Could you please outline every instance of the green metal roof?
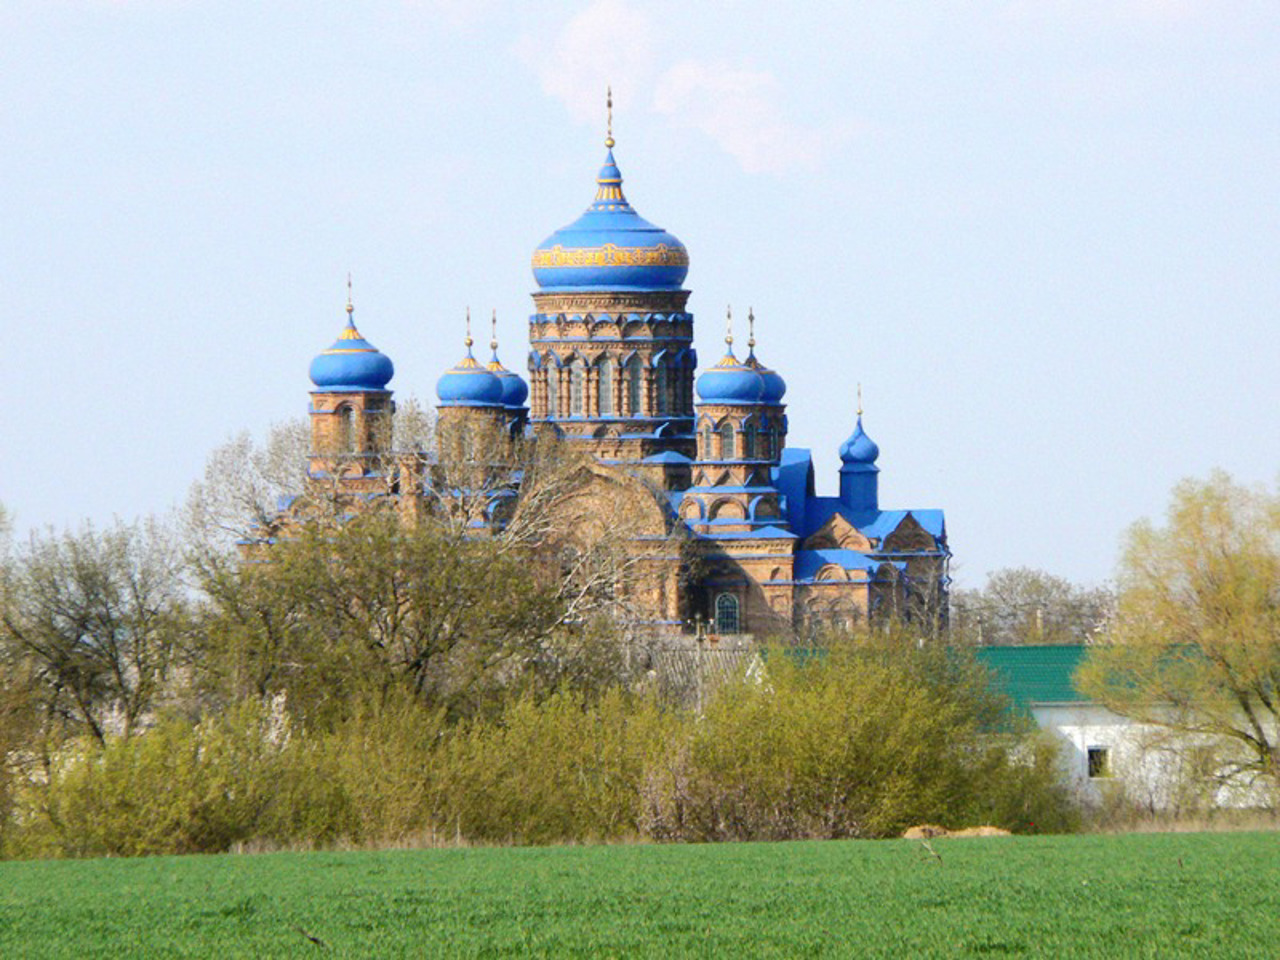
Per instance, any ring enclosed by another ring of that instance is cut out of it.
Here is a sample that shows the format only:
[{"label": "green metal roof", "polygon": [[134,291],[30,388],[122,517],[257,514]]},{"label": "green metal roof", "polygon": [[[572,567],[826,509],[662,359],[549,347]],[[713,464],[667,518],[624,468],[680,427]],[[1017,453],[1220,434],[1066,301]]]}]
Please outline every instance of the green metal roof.
[{"label": "green metal roof", "polygon": [[1049,702],[1089,702],[1072,685],[1072,675],[1084,657],[1088,647],[1083,645],[1048,645],[1044,646],[1003,646],[983,647],[976,649],[976,659],[992,671],[1003,691],[1017,703],[1023,706]]}]

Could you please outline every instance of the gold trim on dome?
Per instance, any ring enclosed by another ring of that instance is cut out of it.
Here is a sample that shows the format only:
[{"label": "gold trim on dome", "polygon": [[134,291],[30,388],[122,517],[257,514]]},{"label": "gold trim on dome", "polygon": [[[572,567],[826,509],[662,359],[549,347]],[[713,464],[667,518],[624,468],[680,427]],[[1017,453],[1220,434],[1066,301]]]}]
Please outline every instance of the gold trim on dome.
[{"label": "gold trim on dome", "polygon": [[360,348],[331,348],[323,352],[327,355],[342,354],[369,353],[377,353],[376,349],[369,347],[364,347]]},{"label": "gold trim on dome", "polygon": [[[617,201],[621,201],[625,199],[620,186],[608,185],[602,181],[595,197],[596,201],[612,200]],[[620,181],[609,181],[608,183],[620,183]]]},{"label": "gold trim on dome", "polygon": [[357,329],[353,326],[346,326],[339,335],[339,340],[344,340],[363,339]]},{"label": "gold trim on dome", "polygon": [[480,364],[472,357],[468,356],[459,362],[453,370],[457,371],[465,370],[470,371],[482,371]]},{"label": "gold trim on dome", "polygon": [[565,248],[559,243],[550,248],[535,251],[532,260],[533,269],[564,267],[614,267],[689,266],[688,252],[682,247],[661,244],[651,247],[622,247],[608,243],[600,247],[588,248]]}]

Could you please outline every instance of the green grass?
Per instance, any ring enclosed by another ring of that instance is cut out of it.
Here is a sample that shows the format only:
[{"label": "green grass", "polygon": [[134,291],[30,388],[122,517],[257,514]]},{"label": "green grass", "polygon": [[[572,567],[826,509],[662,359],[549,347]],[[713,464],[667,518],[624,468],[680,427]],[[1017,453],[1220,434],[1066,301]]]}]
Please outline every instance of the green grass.
[{"label": "green grass", "polygon": [[1280,833],[1235,833],[934,840],[941,863],[911,841],[500,849],[286,854],[0,864],[0,957],[78,957],[517,956],[840,956],[1263,957],[1280,953]]}]

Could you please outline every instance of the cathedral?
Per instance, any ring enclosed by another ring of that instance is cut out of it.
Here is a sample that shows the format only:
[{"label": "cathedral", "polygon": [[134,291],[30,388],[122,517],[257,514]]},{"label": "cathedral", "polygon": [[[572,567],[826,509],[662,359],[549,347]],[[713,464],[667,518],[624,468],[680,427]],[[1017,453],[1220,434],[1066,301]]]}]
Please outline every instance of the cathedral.
[{"label": "cathedral", "polygon": [[[927,621],[934,630],[946,620],[949,552],[941,509],[882,509],[878,492],[878,447],[863,429],[861,408],[840,454],[838,496],[818,496],[810,451],[789,446],[784,379],[755,354],[754,317],[748,314],[745,356],[735,344],[730,318],[723,357],[698,375],[693,316],[687,309],[689,254],[677,237],[642,218],[627,200],[610,130],[593,200],[582,216],[550,235],[534,252],[527,380],[499,362],[495,337],[487,364],[474,358],[469,319],[464,358],[437,381],[436,450],[406,456],[392,445],[392,362],[357,331],[348,299],[346,329],[311,365],[312,482],[334,482],[354,500],[390,497],[405,516],[421,515],[440,483],[431,469],[451,439],[482,426],[509,438],[551,437],[582,458],[587,482],[576,485],[562,506],[576,526],[614,527],[645,560],[642,621],[655,633],[721,643],[895,616]],[[520,471],[513,471],[475,525],[477,535],[501,535],[502,519],[521,502]],[[614,525],[624,511],[635,523]]]}]

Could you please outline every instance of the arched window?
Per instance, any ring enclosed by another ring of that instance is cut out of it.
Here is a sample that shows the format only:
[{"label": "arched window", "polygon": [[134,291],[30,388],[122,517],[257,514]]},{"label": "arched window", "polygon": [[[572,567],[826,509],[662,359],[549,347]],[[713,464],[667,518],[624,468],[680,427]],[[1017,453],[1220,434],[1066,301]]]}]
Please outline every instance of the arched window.
[{"label": "arched window", "polygon": [[656,369],[656,413],[660,416],[669,412],[669,397],[668,370],[666,364],[660,361]]},{"label": "arched window", "polygon": [[585,371],[583,362],[579,359],[575,359],[570,366],[570,400],[571,416],[580,417],[585,414]]},{"label": "arched window", "polygon": [[559,368],[553,364],[549,364],[546,368],[545,373],[547,385],[547,416],[553,418],[559,416]]},{"label": "arched window", "polygon": [[628,414],[632,416],[638,416],[642,413],[643,364],[638,356],[632,356],[627,363],[626,379],[628,407]]},{"label": "arched window", "polygon": [[776,460],[778,455],[777,442],[778,436],[775,428],[771,424],[767,429],[764,435],[766,446],[766,455],[769,460]]},{"label": "arched window", "polygon": [[749,423],[744,427],[743,434],[743,458],[748,460],[756,458],[756,430],[754,424]]},{"label": "arched window", "polygon": [[736,458],[734,448],[734,429],[731,422],[725,421],[720,428],[721,448],[721,460],[732,460]]},{"label": "arched window", "polygon": [[600,416],[610,416],[614,413],[613,396],[613,362],[611,358],[606,357],[598,364],[598,411]]},{"label": "arched window", "polygon": [[337,448],[339,453],[354,453],[356,449],[356,437],[353,408],[345,405],[338,409],[338,427]]},{"label": "arched window", "polygon": [[739,600],[735,595],[728,593],[721,593],[716,597],[714,615],[716,632],[723,635],[728,634],[736,634],[740,633]]},{"label": "arched window", "polygon": [[706,460],[710,460],[714,459],[713,446],[713,441],[714,431],[711,422],[705,422],[702,431],[702,444],[701,459]]}]

